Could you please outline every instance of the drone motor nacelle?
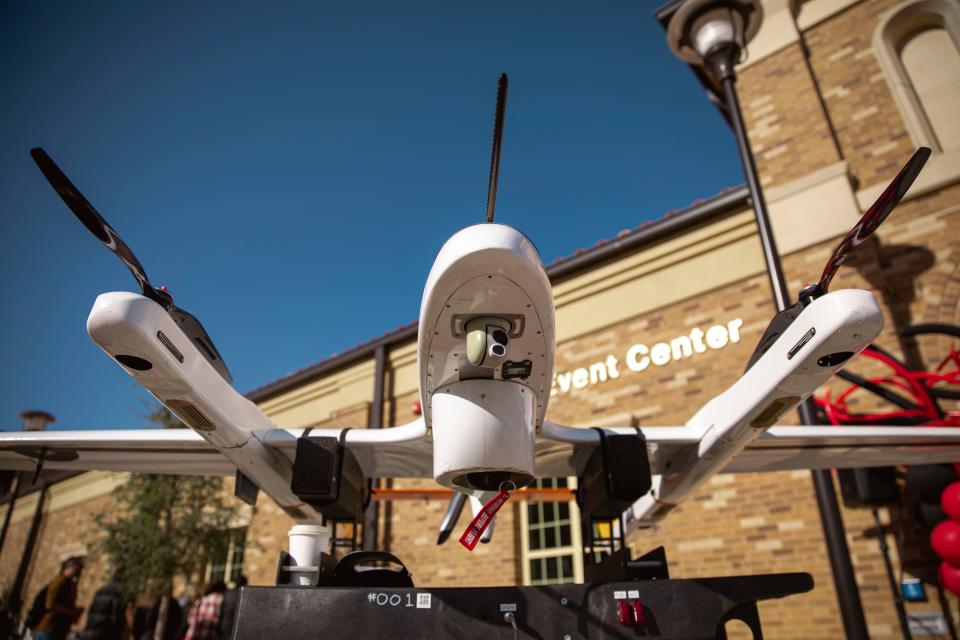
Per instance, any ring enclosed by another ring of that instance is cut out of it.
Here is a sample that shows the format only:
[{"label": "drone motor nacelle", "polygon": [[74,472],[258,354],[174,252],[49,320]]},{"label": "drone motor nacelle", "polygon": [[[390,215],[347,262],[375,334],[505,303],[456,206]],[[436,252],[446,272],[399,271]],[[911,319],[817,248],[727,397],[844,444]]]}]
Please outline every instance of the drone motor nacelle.
[{"label": "drone motor nacelle", "polygon": [[[260,489],[271,496],[293,517],[301,521],[319,521],[322,513],[303,503],[290,489],[291,464],[283,455],[264,445],[257,433],[274,429],[275,425],[248,399],[236,392],[162,306],[147,297],[130,292],[109,292],[97,297],[87,321],[87,330],[94,342],[141,385],[223,455]],[[186,456],[183,461],[183,473],[190,473],[191,463]]]},{"label": "drone motor nacelle", "polygon": [[471,226],[454,235],[441,249],[427,280],[420,316],[418,359],[423,417],[434,439],[434,476],[438,483],[458,490],[495,491],[505,484],[521,487],[534,479],[534,440],[546,412],[552,378],[555,333],[552,294],[538,251],[524,235],[509,226],[491,223]]}]

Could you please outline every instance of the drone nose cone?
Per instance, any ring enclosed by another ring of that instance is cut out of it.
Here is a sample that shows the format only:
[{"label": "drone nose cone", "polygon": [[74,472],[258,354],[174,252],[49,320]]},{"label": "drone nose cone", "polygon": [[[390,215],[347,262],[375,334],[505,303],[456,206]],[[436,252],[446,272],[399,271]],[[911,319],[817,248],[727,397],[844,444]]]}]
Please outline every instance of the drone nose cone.
[{"label": "drone nose cone", "polygon": [[[433,391],[448,384],[479,377],[469,366],[486,366],[501,383],[526,385],[538,398],[536,405],[536,424],[540,424],[546,410],[549,382],[552,378],[555,329],[552,289],[538,252],[530,240],[519,231],[506,225],[490,223],[475,225],[461,230],[446,242],[437,256],[426,283],[421,308],[418,341],[418,365],[422,404],[426,425],[433,427]],[[467,329],[465,324],[482,317],[494,318],[484,326],[484,336],[498,327],[504,335],[509,333],[509,343],[497,340],[491,335],[476,349],[483,357],[469,358],[468,335],[474,328]],[[522,374],[514,374],[515,369],[500,370],[500,365],[520,365]],[[495,465],[478,465],[473,471],[501,470]],[[499,361],[510,358],[511,349],[522,355],[517,362]],[[461,370],[461,356],[466,364]]]},{"label": "drone nose cone", "polygon": [[485,248],[510,250],[530,256],[537,262],[542,262],[540,255],[532,241],[524,234],[512,226],[499,223],[485,223],[469,226],[459,231],[450,238],[441,250],[441,256],[448,246],[456,248],[466,245],[472,245],[478,250]]},{"label": "drone nose cone", "polygon": [[481,274],[512,274],[519,277],[531,276],[545,283],[547,279],[539,253],[534,245],[523,233],[512,227],[497,223],[474,225],[463,229],[452,236],[441,248],[430,272],[425,289],[425,300],[429,292],[455,282],[457,287],[465,280]]}]

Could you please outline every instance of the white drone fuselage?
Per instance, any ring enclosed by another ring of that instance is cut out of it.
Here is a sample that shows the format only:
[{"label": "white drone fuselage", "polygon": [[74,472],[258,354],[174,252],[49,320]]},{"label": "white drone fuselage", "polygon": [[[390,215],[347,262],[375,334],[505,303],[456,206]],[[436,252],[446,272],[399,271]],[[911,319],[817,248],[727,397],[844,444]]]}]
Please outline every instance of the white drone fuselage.
[{"label": "white drone fuselage", "polygon": [[[535,478],[535,438],[545,418],[552,377],[555,344],[554,313],[551,288],[539,254],[530,240],[513,228],[499,224],[481,224],[459,231],[442,248],[428,277],[422,302],[418,362],[423,419],[410,430],[433,438],[434,476],[439,484],[481,497],[507,482],[519,488]],[[114,291],[97,297],[86,324],[91,338],[146,389],[224,455],[295,518],[302,521],[319,520],[319,515],[297,498],[290,489],[291,462],[264,441],[264,434],[276,426],[251,402],[238,393],[214,369],[160,305],[142,295]],[[491,354],[478,366],[466,361],[466,324],[479,317],[503,328],[508,336],[501,352]],[[513,367],[520,367],[520,374],[510,377]]]},{"label": "white drone fuselage", "polygon": [[[432,474],[438,483],[472,496],[475,507],[499,488],[518,488],[539,477],[579,474],[583,453],[600,441],[596,431],[566,427],[546,419],[555,352],[555,321],[551,286],[536,248],[523,234],[503,224],[482,224],[466,228],[451,237],[438,254],[426,284],[420,313],[418,362],[422,417],[407,425],[385,430],[330,431],[352,450],[366,477],[424,477]],[[813,301],[739,380],[704,406],[684,427],[642,429],[651,447],[654,489],[634,506],[633,517],[641,523],[657,519],[731,461],[787,411],[811,394],[845,364],[833,355],[858,353],[879,334],[884,320],[873,294],[865,291],[843,289]],[[292,459],[290,450],[299,432],[277,428],[265,414],[223,379],[162,306],[147,298],[127,291],[99,295],[87,321],[92,339],[142,385],[299,522],[319,522],[321,512],[301,501],[291,490]],[[635,428],[605,428],[610,433],[636,433]]]},{"label": "white drone fuselage", "polygon": [[[475,493],[495,491],[503,484],[520,488],[535,478],[535,440],[546,413],[552,379],[555,344],[554,310],[551,286],[538,251],[527,237],[512,227],[493,223],[470,226],[451,237],[439,252],[425,285],[419,321],[418,362],[421,403],[426,427],[432,431],[434,443],[434,477],[440,485]],[[468,358],[468,326],[479,327],[482,354],[478,357]]]},{"label": "white drone fuselage", "polygon": [[[577,429],[547,420],[556,342],[552,287],[535,246],[521,232],[501,224],[480,224],[458,231],[442,247],[427,279],[420,312],[417,350],[419,391],[423,416],[391,429],[277,428],[261,409],[231,386],[229,373],[198,320],[173,305],[169,295],[150,284],[133,252],[40,148],[30,151],[42,172],[71,210],[133,273],[145,295],[117,291],[98,296],[88,319],[88,334],[109,356],[193,430],[116,432],[0,433],[0,468],[63,468],[182,474],[242,473],[298,523],[323,523],[325,518],[360,518],[365,478],[434,478],[438,483],[469,496],[475,513],[498,489],[522,487],[537,478],[594,475],[597,450],[612,435],[645,439],[646,451],[631,448],[638,464],[619,463],[616,474],[645,474],[629,495],[615,503],[616,510],[633,501],[627,513],[629,526],[649,526],[694,492],[716,473],[806,468],[859,467],[955,461],[960,451],[960,432],[950,428],[858,427],[851,430],[811,427],[773,427],[775,422],[809,396],[879,335],[884,318],[873,294],[856,289],[825,293],[838,265],[880,224],[914,179],[931,151],[921,148],[842,242],[817,285],[808,286],[804,300],[773,320],[744,375],[694,413],[683,427]],[[290,546],[296,565],[315,570],[332,533],[329,527],[294,527],[291,534],[313,537],[306,557]],[[491,193],[495,190],[506,76],[499,85]],[[341,464],[336,468],[307,453],[322,442],[334,443]],[[488,219],[492,219],[494,199],[489,200]],[[455,514],[442,526],[453,527]],[[492,535],[492,521],[482,540]],[[607,482],[615,472],[604,469]]]}]

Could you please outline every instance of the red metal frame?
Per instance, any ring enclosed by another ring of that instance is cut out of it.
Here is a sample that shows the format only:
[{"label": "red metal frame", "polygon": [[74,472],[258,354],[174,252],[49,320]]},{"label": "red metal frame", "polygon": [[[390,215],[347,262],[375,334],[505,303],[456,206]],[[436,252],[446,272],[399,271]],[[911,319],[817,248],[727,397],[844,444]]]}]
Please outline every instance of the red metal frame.
[{"label": "red metal frame", "polygon": [[[845,425],[889,423],[913,424],[920,426],[960,426],[960,410],[943,410],[937,401],[936,392],[947,385],[960,385],[960,354],[956,345],[951,347],[947,356],[943,358],[934,371],[915,371],[884,351],[871,346],[864,350],[862,355],[882,363],[889,371],[887,375],[869,378],[868,382],[896,394],[910,404],[912,408],[898,407],[892,410],[856,413],[849,410],[847,401],[855,391],[866,389],[855,382],[835,396],[828,390],[814,401],[832,425]],[[939,331],[927,330],[914,333],[933,333],[954,336],[960,335],[960,327],[943,327]]]}]

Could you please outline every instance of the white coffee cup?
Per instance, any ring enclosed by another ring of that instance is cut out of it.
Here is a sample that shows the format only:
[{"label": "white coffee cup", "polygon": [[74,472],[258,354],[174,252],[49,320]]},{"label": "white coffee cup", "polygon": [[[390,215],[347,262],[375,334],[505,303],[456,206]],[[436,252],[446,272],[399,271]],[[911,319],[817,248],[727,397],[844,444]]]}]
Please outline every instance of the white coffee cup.
[{"label": "white coffee cup", "polygon": [[[331,531],[329,527],[320,525],[303,524],[293,526],[288,533],[289,545],[289,553],[294,567],[317,567],[320,562],[320,554],[328,548],[331,536]],[[310,585],[315,583],[310,575],[295,573],[295,584],[304,585]]]}]

